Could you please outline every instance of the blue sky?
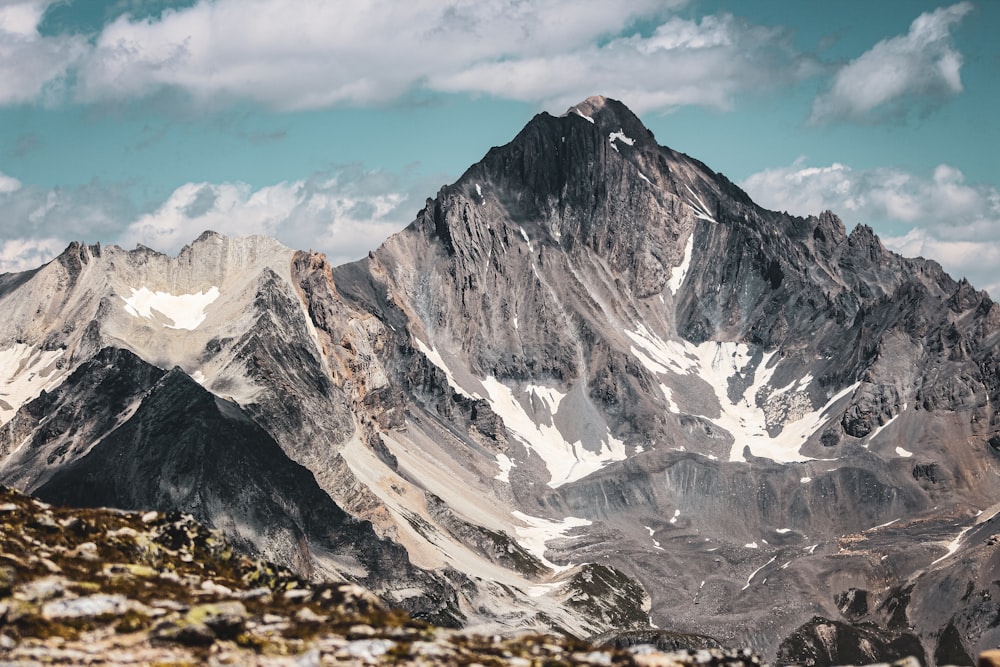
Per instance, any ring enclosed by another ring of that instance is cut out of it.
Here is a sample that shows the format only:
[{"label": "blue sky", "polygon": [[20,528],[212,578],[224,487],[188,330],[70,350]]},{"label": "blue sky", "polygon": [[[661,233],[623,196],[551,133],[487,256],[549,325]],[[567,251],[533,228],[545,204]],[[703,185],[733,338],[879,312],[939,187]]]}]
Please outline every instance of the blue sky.
[{"label": "blue sky", "polygon": [[661,143],[699,158],[744,187],[759,204],[804,215],[832,208],[849,224],[869,223],[894,250],[937,259],[953,274],[1000,295],[1000,39],[1000,3],[994,1],[846,0],[837,3],[713,0],[453,0],[334,2],[320,0],[0,0],[0,271],[23,270],[47,261],[72,240],[149,246],[173,253],[208,227],[227,234],[267,233],[294,247],[324,250],[335,263],[358,258],[408,222],[441,185],[453,181],[492,146],[506,143],[539,110],[557,114],[593,93],[617,97],[637,112]]}]

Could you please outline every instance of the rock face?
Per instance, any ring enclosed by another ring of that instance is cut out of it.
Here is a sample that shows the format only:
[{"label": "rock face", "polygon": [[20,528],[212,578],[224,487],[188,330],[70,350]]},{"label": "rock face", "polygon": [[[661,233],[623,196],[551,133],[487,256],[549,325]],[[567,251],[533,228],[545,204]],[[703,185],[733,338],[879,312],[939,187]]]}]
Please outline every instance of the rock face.
[{"label": "rock face", "polygon": [[991,596],[1000,445],[1000,306],[931,262],[888,252],[867,226],[848,231],[832,212],[801,218],[762,209],[721,174],[658,143],[631,112],[615,100],[591,98],[558,117],[540,113],[509,144],[494,149],[421,209],[414,222],[360,262],[332,268],[321,255],[292,251],[264,238],[229,239],[207,232],[172,259],[148,249],[72,245],[55,261],[30,273],[0,277],[0,421],[0,480],[60,501],[191,512],[245,548],[317,577],[338,576],[370,586],[385,602],[444,623],[487,623],[503,629],[558,628],[579,635],[648,631],[651,626],[755,649],[774,660],[819,664],[920,655],[925,661],[960,661],[997,641],[992,624],[1000,609]]}]

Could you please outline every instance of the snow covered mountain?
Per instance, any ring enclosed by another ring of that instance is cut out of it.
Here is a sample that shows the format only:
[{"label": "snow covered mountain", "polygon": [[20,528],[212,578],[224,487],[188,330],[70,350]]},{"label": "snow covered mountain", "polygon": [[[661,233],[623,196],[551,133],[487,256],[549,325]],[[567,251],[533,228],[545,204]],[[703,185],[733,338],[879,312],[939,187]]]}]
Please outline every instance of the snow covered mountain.
[{"label": "snow covered mountain", "polygon": [[428,202],[412,224],[360,262],[331,268],[322,255],[293,251],[265,238],[229,239],[207,232],[174,258],[141,247],[133,251],[73,244],[56,261],[33,271],[0,278],[0,481],[64,502],[184,510],[230,534],[244,548],[313,574],[359,580],[391,603],[438,622],[507,628],[548,627],[584,634],[649,627],[709,635],[787,661],[877,661],[905,650],[931,661],[967,656],[999,640],[1000,603],[993,602],[1000,440],[1000,306],[932,262],[893,255],[866,226],[848,232],[832,212],[804,219],[762,209],[726,178],[687,156],[663,147],[630,111],[615,100],[590,98],[558,118],[543,113]]}]

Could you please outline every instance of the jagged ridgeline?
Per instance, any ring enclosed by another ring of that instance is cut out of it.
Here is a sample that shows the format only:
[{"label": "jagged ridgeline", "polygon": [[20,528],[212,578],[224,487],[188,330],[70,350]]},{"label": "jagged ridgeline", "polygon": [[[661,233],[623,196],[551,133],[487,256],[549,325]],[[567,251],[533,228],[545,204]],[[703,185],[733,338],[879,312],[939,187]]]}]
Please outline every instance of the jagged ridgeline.
[{"label": "jagged ridgeline", "polygon": [[767,659],[823,665],[914,656],[926,663],[963,661],[1000,641],[995,517],[999,509],[1000,306],[930,261],[894,255],[863,225],[848,232],[833,212],[805,219],[759,208],[741,189],[696,160],[665,147],[618,101],[592,97],[559,117],[539,113],[509,144],[493,150],[421,209],[414,222],[360,262],[332,268],[321,254],[293,251],[268,238],[229,239],[208,231],[173,258],[151,250],[73,244],[55,261],[28,273],[0,275],[0,481],[58,503],[191,513],[250,554],[276,561],[314,579],[344,579],[364,585],[390,605],[437,624],[634,638],[651,628],[760,651]]}]

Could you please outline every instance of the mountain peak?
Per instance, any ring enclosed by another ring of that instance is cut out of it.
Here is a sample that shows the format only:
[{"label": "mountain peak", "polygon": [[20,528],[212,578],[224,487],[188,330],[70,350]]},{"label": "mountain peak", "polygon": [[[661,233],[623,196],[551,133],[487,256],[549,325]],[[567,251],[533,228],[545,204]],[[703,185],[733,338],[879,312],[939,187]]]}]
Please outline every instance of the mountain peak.
[{"label": "mountain peak", "polygon": [[621,101],[599,95],[594,95],[577,104],[570,107],[561,117],[577,116],[590,122],[603,132],[620,136],[622,140],[631,145],[633,141],[650,142],[656,142],[653,134],[647,129],[639,118]]}]

